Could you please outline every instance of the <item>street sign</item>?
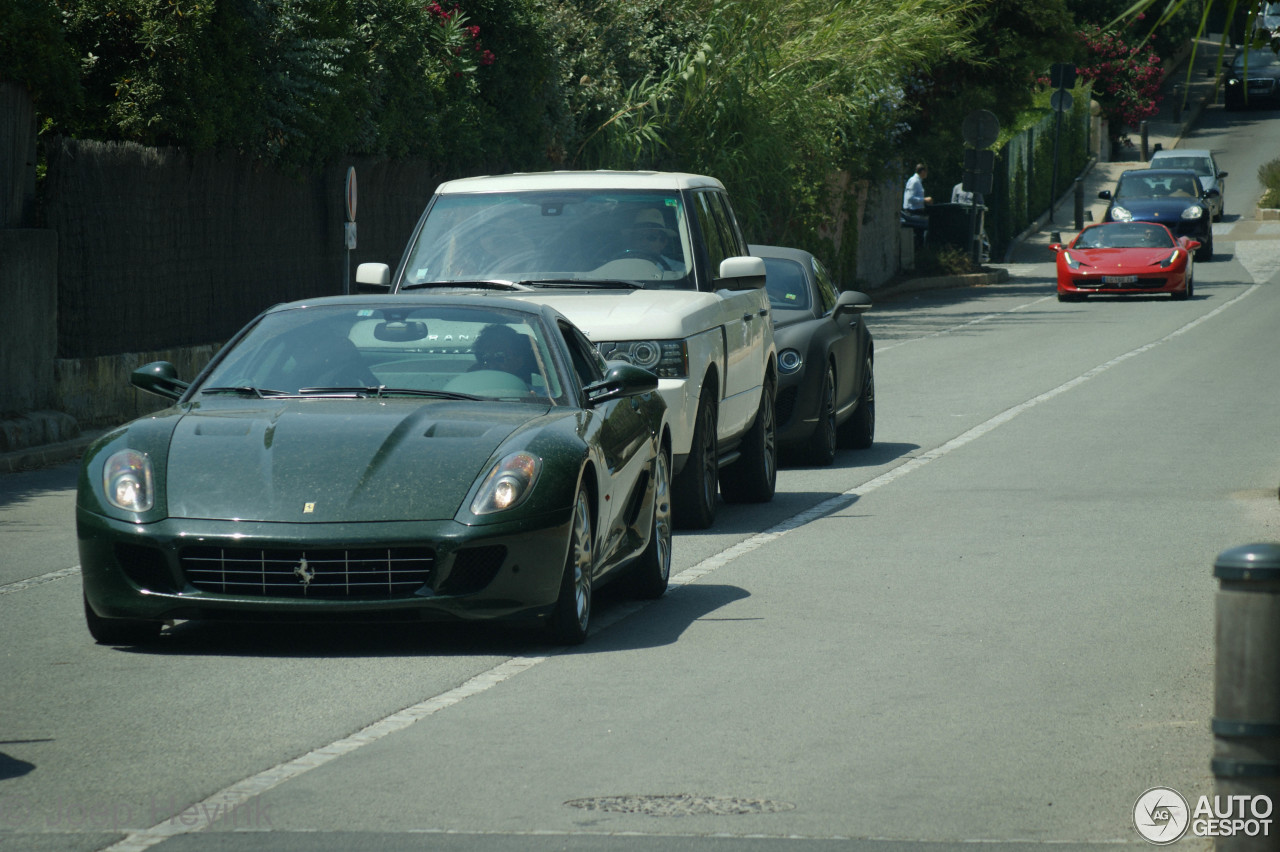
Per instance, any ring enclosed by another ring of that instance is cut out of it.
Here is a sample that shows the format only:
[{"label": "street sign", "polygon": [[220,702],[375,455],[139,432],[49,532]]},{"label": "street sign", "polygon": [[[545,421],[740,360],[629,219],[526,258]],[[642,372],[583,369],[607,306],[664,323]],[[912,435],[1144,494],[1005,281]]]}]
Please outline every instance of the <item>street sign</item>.
[{"label": "street sign", "polygon": [[1050,73],[1050,77],[1051,85],[1056,89],[1071,89],[1075,84],[1077,76],[1077,69],[1074,64],[1066,63],[1055,63],[1051,66]]},{"label": "street sign", "polygon": [[962,135],[966,144],[978,149],[988,148],[997,141],[999,134],[999,121],[993,113],[987,110],[975,110],[964,119],[962,125]]},{"label": "street sign", "polygon": [[1065,113],[1071,111],[1073,103],[1073,97],[1071,93],[1063,89],[1053,91],[1050,101],[1052,109],[1059,113]]},{"label": "street sign", "polygon": [[346,174],[345,197],[346,216],[348,222],[356,222],[357,197],[357,184],[356,173],[354,167],[349,167]]}]

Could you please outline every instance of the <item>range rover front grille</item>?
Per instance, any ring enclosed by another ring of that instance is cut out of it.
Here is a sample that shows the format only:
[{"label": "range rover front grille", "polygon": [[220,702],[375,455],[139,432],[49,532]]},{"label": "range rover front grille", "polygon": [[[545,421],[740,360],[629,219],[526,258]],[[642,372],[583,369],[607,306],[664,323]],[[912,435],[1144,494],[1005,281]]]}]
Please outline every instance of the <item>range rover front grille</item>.
[{"label": "range rover front grille", "polygon": [[194,546],[181,549],[180,556],[181,567],[188,582],[201,591],[241,596],[301,598],[386,599],[409,597],[431,581],[435,558],[431,548],[313,549],[267,549]]}]

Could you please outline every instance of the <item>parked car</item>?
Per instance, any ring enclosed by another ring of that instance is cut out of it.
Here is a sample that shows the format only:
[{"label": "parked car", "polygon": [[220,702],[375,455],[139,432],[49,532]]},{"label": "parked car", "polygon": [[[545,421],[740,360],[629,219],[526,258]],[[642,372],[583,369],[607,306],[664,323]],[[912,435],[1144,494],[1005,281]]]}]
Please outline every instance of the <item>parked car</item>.
[{"label": "parked car", "polygon": [[778,374],[763,260],[750,256],[723,185],[713,177],[653,172],[594,171],[521,174],[451,180],[437,187],[393,276],[386,264],[360,264],[356,284],[366,290],[390,289],[394,292],[486,290],[555,307],[584,331],[606,359],[624,360],[654,370],[668,406],[672,433],[674,518],[680,527],[705,529],[715,520],[718,490],[727,502],[765,502],[774,496],[777,462],[775,403]]},{"label": "parked car", "polygon": [[629,363],[606,363],[568,319],[543,306],[491,298],[383,295],[323,298],[273,307],[248,324],[191,384],[177,378],[171,364],[156,362],[133,372],[133,385],[173,401],[172,406],[112,431],[90,446],[80,467],[76,519],[88,628],[98,642],[117,644],[150,641],[169,619],[236,619],[261,621],[518,619],[542,622],[556,641],[575,644],[587,638],[595,587],[627,575],[640,596],[657,597],[666,589],[671,557],[669,494],[671,431],[655,374]]},{"label": "parked car", "polygon": [[1220,170],[1211,151],[1206,149],[1170,149],[1157,151],[1152,155],[1148,163],[1148,168],[1163,169],[1185,169],[1195,172],[1208,199],[1213,221],[1221,221],[1224,212],[1225,202],[1225,181],[1229,173]]},{"label": "parked car", "polygon": [[1265,38],[1275,39],[1280,36],[1280,2],[1262,2],[1260,6],[1255,25],[1257,34],[1261,35]]},{"label": "parked car", "polygon": [[871,297],[857,291],[839,292],[827,269],[813,254],[799,249],[750,244],[751,253],[766,260],[768,293],[778,354],[777,434],[780,448],[788,457],[819,465],[831,465],[838,447],[865,449],[873,444],[875,429],[875,396],[873,338],[861,315],[871,308]]},{"label": "parked car", "polygon": [[1280,54],[1268,47],[1244,50],[1236,55],[1226,76],[1224,92],[1224,103],[1227,109],[1236,110],[1254,106],[1280,106]]},{"label": "parked car", "polygon": [[1200,243],[1195,259],[1199,261],[1211,260],[1213,252],[1213,238],[1210,202],[1217,189],[1206,193],[1195,173],[1187,170],[1149,169],[1123,171],[1114,191],[1106,190],[1099,192],[1099,198],[1110,201],[1104,216],[1104,222],[1152,222],[1164,225],[1176,236],[1188,237]]},{"label": "parked car", "polygon": [[1194,287],[1194,254],[1199,242],[1186,237],[1177,237],[1164,225],[1142,222],[1112,222],[1090,225],[1083,229],[1069,245],[1051,244],[1050,249],[1056,252],[1057,297],[1060,302],[1081,301],[1090,295],[1124,295],[1168,293],[1174,301],[1192,298]]}]

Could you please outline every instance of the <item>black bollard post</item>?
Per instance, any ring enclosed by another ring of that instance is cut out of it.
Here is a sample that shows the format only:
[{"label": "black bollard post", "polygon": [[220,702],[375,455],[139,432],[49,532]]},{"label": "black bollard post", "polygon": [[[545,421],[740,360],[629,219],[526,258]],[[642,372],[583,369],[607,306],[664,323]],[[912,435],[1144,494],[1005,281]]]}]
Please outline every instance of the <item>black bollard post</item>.
[{"label": "black bollard post", "polygon": [[1232,817],[1253,825],[1254,831],[1216,837],[1216,852],[1262,852],[1275,849],[1280,830],[1272,805],[1280,800],[1280,544],[1264,543],[1239,546],[1219,554],[1213,569],[1220,585],[1216,600],[1215,704],[1212,725],[1214,744],[1212,763],[1216,801],[1232,803]]},{"label": "black bollard post", "polygon": [[1077,232],[1084,228],[1084,189],[1083,180],[1077,176],[1074,181],[1074,227]]},{"label": "black bollard post", "polygon": [[1142,162],[1147,162],[1149,158],[1148,133],[1148,122],[1144,120],[1140,124],[1140,156]]}]

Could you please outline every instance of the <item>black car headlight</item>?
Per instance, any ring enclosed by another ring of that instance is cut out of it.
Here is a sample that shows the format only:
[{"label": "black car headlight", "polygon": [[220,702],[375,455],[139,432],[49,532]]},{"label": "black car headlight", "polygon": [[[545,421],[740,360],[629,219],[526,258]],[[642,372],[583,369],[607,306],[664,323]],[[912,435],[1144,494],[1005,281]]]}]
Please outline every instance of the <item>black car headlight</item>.
[{"label": "black car headlight", "polygon": [[541,459],[523,450],[510,454],[495,464],[486,476],[470,507],[471,514],[486,515],[513,508],[523,501],[534,488],[541,466]]},{"label": "black car headlight", "polygon": [[1198,205],[1193,206],[1189,206],[1182,211],[1181,218],[1184,220],[1198,220],[1202,218],[1204,214],[1204,208]]},{"label": "black car headlight", "polygon": [[147,454],[134,450],[123,450],[112,455],[106,460],[103,470],[103,487],[106,500],[115,507],[130,512],[147,512],[154,506],[155,496],[152,464]]},{"label": "black car headlight", "polygon": [[1113,206],[1111,213],[1111,219],[1114,221],[1127,222],[1132,220],[1133,216],[1132,212],[1120,206]]},{"label": "black car headlight", "polygon": [[781,373],[786,374],[792,374],[798,371],[803,367],[804,359],[801,353],[797,349],[788,348],[781,351],[778,356],[778,366]]},{"label": "black car headlight", "polygon": [[688,375],[688,355],[686,342],[682,340],[642,340],[638,341],[603,342],[597,343],[597,349],[605,360],[620,360],[649,370],[661,378],[681,378]]}]

